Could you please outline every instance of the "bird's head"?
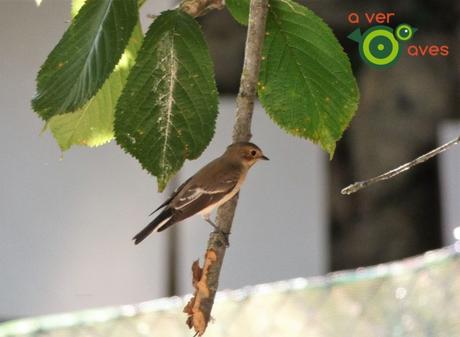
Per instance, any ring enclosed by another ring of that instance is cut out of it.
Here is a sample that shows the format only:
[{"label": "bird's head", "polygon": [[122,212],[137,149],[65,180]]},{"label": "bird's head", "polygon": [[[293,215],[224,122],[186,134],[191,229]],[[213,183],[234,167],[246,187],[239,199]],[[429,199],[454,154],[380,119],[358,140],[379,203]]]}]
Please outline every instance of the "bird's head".
[{"label": "bird's head", "polygon": [[246,166],[250,167],[254,164],[259,160],[270,160],[263,153],[261,149],[256,145],[252,143],[248,142],[237,142],[227,147],[226,154],[242,162]]}]

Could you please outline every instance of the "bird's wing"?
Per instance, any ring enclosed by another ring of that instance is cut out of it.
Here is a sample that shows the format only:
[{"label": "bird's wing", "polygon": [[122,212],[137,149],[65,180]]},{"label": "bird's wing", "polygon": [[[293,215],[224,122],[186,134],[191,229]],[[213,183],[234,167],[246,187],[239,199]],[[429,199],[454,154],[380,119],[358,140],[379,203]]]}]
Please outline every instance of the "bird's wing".
[{"label": "bird's wing", "polygon": [[159,206],[153,211],[148,215],[150,216],[152,215],[160,209],[168,205],[174,198],[177,194],[181,192],[181,191],[191,179],[192,178],[189,178],[174,191],[170,197],[166,200]]},{"label": "bird's wing", "polygon": [[240,172],[238,170],[225,173],[219,173],[214,177],[210,177],[206,179],[206,183],[198,185],[192,181],[179,192],[173,200],[170,205],[175,211],[178,217],[185,219],[218,202],[235,188],[240,178]]}]

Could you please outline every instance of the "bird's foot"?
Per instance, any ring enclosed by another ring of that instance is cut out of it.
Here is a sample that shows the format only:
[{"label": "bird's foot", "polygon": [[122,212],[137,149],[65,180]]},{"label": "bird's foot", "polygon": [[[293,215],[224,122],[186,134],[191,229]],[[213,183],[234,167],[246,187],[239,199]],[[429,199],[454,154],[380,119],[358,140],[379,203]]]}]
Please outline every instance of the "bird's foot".
[{"label": "bird's foot", "polygon": [[225,246],[228,248],[230,246],[229,241],[229,235],[232,233],[228,232],[225,232],[220,229],[216,228],[214,232],[213,233],[221,234],[224,239]]},{"label": "bird's foot", "polygon": [[224,244],[225,242],[226,247],[229,247],[230,246],[229,241],[229,235],[231,234],[230,232],[226,232],[222,230],[213,222],[208,218],[205,218],[205,221],[209,223],[215,230],[214,233],[217,233],[222,235],[224,239]]}]

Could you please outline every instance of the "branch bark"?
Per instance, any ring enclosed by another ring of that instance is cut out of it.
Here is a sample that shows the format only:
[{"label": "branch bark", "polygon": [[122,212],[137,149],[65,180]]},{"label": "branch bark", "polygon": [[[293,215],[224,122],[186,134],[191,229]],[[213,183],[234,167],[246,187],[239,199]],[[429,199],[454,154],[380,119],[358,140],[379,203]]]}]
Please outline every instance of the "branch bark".
[{"label": "branch bark", "polygon": [[225,4],[224,5],[224,0],[182,0],[179,6],[180,9],[193,17],[197,17],[202,16],[215,9],[219,10],[224,8]]},{"label": "branch bark", "polygon": [[346,187],[341,190],[341,194],[345,195],[349,195],[358,191],[368,186],[380,181],[387,180],[408,170],[417,165],[422,163],[439,154],[445,151],[452,146],[460,143],[460,136],[446,143],[439,147],[434,149],[429,152],[422,155],[413,160],[398,167],[380,175],[369,179],[364,181],[359,181],[350,185]]},{"label": "branch bark", "polygon": [[[233,131],[233,142],[249,141],[251,137],[251,126],[254,103],[256,96],[263,43],[265,35],[265,27],[268,10],[268,0],[251,0],[244,60],[239,92],[236,100],[237,104],[236,118]],[[193,284],[196,290],[193,297],[184,309],[188,315],[187,324],[196,331],[197,335],[202,336],[210,319],[215,296],[218,286],[220,273],[226,250],[226,239],[220,232],[212,232],[209,238],[203,268],[199,268],[197,260],[192,266],[193,276]],[[237,195],[219,208],[217,212],[216,224],[223,233],[230,233],[238,199]]]}]

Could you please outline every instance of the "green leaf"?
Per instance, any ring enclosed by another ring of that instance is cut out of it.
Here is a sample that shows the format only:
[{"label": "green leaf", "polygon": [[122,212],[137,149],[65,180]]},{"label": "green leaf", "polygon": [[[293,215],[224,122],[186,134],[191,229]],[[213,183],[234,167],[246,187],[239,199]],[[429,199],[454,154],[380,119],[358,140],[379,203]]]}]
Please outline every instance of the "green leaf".
[{"label": "green leaf", "polygon": [[247,25],[248,23],[249,9],[249,0],[226,0],[225,2],[228,9],[236,21],[243,25]]},{"label": "green leaf", "polygon": [[210,56],[199,26],[191,16],[179,10],[164,12],[153,22],[148,31],[117,107],[115,119],[115,137],[120,146],[136,158],[146,170],[157,177],[159,190],[163,190],[171,176],[181,168],[185,159],[195,159],[201,154],[212,139],[217,115],[217,93]]},{"label": "green leaf", "polygon": [[86,1],[87,0],[72,0],[71,7],[71,14],[72,18],[75,18],[79,11]]},{"label": "green leaf", "polygon": [[[349,124],[357,109],[359,97],[357,84],[352,72],[349,60],[330,28],[310,10],[290,0],[271,0],[266,30],[258,91],[260,101],[271,118],[282,128],[289,133],[319,143],[332,157],[336,144]],[[233,7],[236,0],[232,0],[226,4]],[[232,9],[233,16],[236,10]]]},{"label": "green leaf", "polygon": [[73,145],[85,145],[91,147],[99,146],[113,140],[113,133],[114,113],[117,101],[126,82],[130,70],[134,63],[135,57],[143,39],[143,35],[139,23],[135,29],[126,49],[114,71],[106,81],[101,89],[84,107],[74,112],[55,116],[50,119],[47,124],[60,147],[62,151],[66,151]]},{"label": "green leaf", "polygon": [[89,99],[95,95],[112,72],[126,47],[133,30],[138,20],[137,0],[87,0],[72,22],[60,41],[50,54],[39,72],[37,79],[37,92],[32,102],[33,109],[46,120],[56,115],[74,111],[87,103]]},{"label": "green leaf", "polygon": [[137,0],[138,6],[139,9],[146,1],[147,0]]}]

